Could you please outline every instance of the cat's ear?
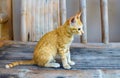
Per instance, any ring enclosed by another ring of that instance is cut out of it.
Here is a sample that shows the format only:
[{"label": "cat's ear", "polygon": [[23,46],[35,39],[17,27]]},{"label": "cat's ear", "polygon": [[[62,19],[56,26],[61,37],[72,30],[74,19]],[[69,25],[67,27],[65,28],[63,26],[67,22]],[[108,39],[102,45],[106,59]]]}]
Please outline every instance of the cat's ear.
[{"label": "cat's ear", "polygon": [[74,26],[75,22],[76,24],[76,19],[77,18],[73,17],[69,19],[69,22],[70,26]]},{"label": "cat's ear", "polygon": [[80,12],[76,14],[76,18],[79,19],[80,19],[81,13],[83,12]]},{"label": "cat's ear", "polygon": [[74,16],[71,20],[71,23],[75,23],[76,22]]},{"label": "cat's ear", "polygon": [[76,21],[75,22],[75,17],[72,17],[69,21],[69,23],[75,23]]}]

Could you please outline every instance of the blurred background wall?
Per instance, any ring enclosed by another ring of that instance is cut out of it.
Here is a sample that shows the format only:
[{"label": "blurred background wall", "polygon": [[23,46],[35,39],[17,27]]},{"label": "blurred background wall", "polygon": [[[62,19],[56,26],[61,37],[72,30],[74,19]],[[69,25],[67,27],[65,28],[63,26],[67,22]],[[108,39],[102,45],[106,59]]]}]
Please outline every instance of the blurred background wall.
[{"label": "blurred background wall", "polygon": [[[100,0],[87,0],[87,21],[88,41],[90,43],[92,42],[97,43],[101,42],[101,24],[100,9]],[[120,10],[119,6],[120,8],[119,2],[120,4],[120,0],[108,0],[108,4],[109,18],[109,28],[110,42],[120,42],[120,34],[119,36],[120,32]],[[14,39],[19,41],[20,39],[20,24],[21,20],[20,22],[21,18],[20,15],[21,4],[20,0],[13,0],[13,21],[15,21],[15,23],[13,25],[14,35]],[[66,0],[67,14],[67,18],[70,18],[68,17],[75,15],[79,10],[80,12],[80,1],[78,0]],[[80,38],[79,36],[75,36],[75,38],[74,42],[78,42],[76,43],[80,42]]]}]

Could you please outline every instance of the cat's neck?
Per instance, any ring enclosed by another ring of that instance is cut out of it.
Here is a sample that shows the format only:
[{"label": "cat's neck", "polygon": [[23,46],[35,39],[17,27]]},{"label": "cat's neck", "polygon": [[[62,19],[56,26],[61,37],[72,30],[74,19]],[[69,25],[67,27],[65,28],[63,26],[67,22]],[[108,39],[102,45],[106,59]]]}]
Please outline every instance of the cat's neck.
[{"label": "cat's neck", "polygon": [[66,29],[65,34],[69,37],[73,37],[73,35],[70,31],[68,27],[65,27],[65,31]]},{"label": "cat's neck", "polygon": [[66,36],[70,38],[73,37],[73,32],[72,34],[68,25],[64,24],[63,26],[64,30],[63,32]]}]

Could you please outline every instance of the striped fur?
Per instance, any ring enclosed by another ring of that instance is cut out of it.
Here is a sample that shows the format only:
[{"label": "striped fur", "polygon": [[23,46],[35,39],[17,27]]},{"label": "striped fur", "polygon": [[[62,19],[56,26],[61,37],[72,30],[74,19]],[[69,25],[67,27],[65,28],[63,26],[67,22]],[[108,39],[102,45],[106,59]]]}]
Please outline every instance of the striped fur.
[{"label": "striped fur", "polygon": [[71,62],[70,51],[70,47],[69,49],[71,42],[72,44],[74,34],[77,34],[82,35],[84,33],[82,28],[83,26],[81,20],[80,22],[80,17],[81,13],[79,13],[74,16],[68,19],[63,26],[59,26],[58,28],[52,31],[45,34],[39,41],[34,50],[33,60],[32,58],[32,60],[24,61],[25,60],[21,61],[14,62],[10,64],[8,64],[7,63],[6,68],[10,68],[18,65],[24,65],[35,64],[39,66],[48,67],[56,67],[54,68],[60,67],[60,64],[58,63],[56,63],[55,58],[57,54],[59,54],[61,58],[63,66],[65,69],[69,69],[72,67],[69,65],[73,65],[75,64],[72,60]]}]

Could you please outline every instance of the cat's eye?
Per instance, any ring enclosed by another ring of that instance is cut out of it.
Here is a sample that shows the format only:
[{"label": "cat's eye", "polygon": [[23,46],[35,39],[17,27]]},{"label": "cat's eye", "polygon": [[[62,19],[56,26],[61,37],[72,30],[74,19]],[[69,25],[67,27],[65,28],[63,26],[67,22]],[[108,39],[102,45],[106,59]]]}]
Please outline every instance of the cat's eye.
[{"label": "cat's eye", "polygon": [[78,30],[81,30],[81,28],[78,28]]}]

